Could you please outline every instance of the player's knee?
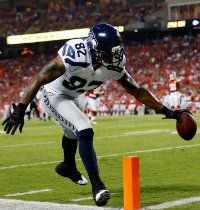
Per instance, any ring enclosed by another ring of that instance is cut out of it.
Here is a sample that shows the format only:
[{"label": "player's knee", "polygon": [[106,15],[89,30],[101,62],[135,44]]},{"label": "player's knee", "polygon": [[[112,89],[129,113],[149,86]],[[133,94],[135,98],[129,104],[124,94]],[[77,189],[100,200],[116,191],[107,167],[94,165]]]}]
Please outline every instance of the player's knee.
[{"label": "player's knee", "polygon": [[77,139],[68,138],[65,134],[64,134],[62,138],[62,148],[65,149],[69,147],[69,146],[71,147],[74,146],[72,147],[77,146]]},{"label": "player's knee", "polygon": [[77,137],[78,135],[78,139],[82,141],[83,140],[89,140],[87,141],[92,140],[93,140],[94,133],[92,128],[87,128],[89,129],[86,129],[79,131]]}]

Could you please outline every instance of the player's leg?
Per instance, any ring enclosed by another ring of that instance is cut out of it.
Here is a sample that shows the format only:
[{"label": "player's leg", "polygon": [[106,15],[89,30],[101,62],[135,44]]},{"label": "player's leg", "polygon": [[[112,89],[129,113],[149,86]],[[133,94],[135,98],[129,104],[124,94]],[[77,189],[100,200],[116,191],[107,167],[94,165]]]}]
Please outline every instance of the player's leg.
[{"label": "player's leg", "polygon": [[65,137],[65,133],[62,138],[62,145],[64,156],[64,161],[57,165],[55,169],[56,173],[64,177],[70,178],[72,181],[80,185],[84,185],[87,184],[87,179],[77,170],[76,165],[75,157],[77,149],[77,139],[71,139],[66,136]]},{"label": "player's leg", "polygon": [[[94,133],[88,120],[84,113],[83,113],[78,110],[76,110],[76,116],[78,116],[82,115],[83,119],[83,122],[78,124],[77,127],[79,131],[78,132],[77,136],[79,140],[79,150],[80,156],[88,174],[92,187],[93,196],[95,203],[99,206],[105,206],[110,198],[110,194],[108,190],[106,188],[99,175],[98,165],[97,162],[96,153],[93,146],[93,141]],[[80,105],[81,101],[82,100],[76,100],[76,105],[82,110]],[[74,121],[73,123],[76,124],[78,121],[75,116],[73,117]],[[94,105],[92,102],[92,108],[95,109],[93,105]]]},{"label": "player's leg", "polygon": [[77,137],[79,141],[79,152],[83,163],[91,180],[93,195],[95,202],[98,206],[102,206],[106,204],[110,198],[110,194],[101,180],[99,174],[97,162],[96,155],[93,145],[93,136],[94,134],[88,119],[85,115],[72,100],[68,100],[63,96],[54,96],[50,97],[46,96],[44,100],[45,103],[51,113],[51,115],[55,117],[65,129],[65,133],[67,137],[72,139]]},{"label": "player's leg", "polygon": [[[69,126],[73,126],[70,122],[66,120],[63,116],[66,111],[70,113],[70,111],[67,106],[68,102],[70,102],[70,100],[64,99],[66,100],[61,99],[50,93],[44,93],[43,96],[43,106],[48,114],[54,117],[61,125],[63,129],[64,133],[63,137],[62,138],[62,146],[64,154],[64,159],[61,163],[57,165],[55,169],[56,173],[62,176],[70,179],[74,182],[80,185],[84,185],[87,184],[87,179],[78,171],[76,167],[75,156],[77,148],[77,138],[73,131],[69,128]],[[65,106],[66,104],[66,109],[61,107],[64,105]]]},{"label": "player's leg", "polygon": [[171,108],[176,109],[178,104],[178,100],[176,92],[172,92],[171,94],[170,92],[171,98]]},{"label": "player's leg", "polygon": [[178,91],[177,90],[176,96],[177,106],[176,106],[179,110],[181,107],[181,100],[182,94]]},{"label": "player's leg", "polygon": [[108,190],[106,188],[99,175],[99,172],[97,162],[96,154],[93,145],[93,139],[94,133],[92,128],[87,128],[89,129],[85,129],[78,132],[79,144],[79,151],[81,158],[89,176],[92,187],[93,196],[95,203],[99,206],[105,206],[110,198],[110,194]]},{"label": "player's leg", "polygon": [[173,95],[172,97],[173,93],[171,91],[168,96],[169,104],[169,108],[172,109],[173,107]]}]

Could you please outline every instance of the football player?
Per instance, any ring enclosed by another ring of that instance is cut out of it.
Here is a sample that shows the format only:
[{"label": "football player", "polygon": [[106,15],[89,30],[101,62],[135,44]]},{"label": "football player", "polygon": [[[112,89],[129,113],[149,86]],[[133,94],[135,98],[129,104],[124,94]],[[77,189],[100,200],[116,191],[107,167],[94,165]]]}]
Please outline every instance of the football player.
[{"label": "football player", "polygon": [[87,109],[88,111],[88,115],[87,113],[90,123],[95,124],[97,124],[96,119],[98,109],[100,104],[100,100],[99,97],[101,92],[99,87],[93,90],[89,90],[86,94],[87,102],[88,105]]},{"label": "football player", "polygon": [[74,182],[80,185],[85,185],[87,182],[86,178],[79,172],[76,166],[75,157],[78,142],[80,156],[90,179],[92,190],[94,200],[97,206],[105,206],[110,198],[110,194],[100,177],[96,155],[93,145],[93,139],[94,133],[91,125],[84,113],[79,107],[78,99],[80,95],[89,90],[96,88],[105,82],[111,79],[115,79],[126,91],[148,107],[157,111],[163,114],[168,118],[174,119],[178,119],[181,110],[173,111],[164,106],[151,92],[137,84],[125,69],[126,59],[124,53],[124,48],[120,34],[115,28],[108,24],[103,23],[94,26],[86,39],[73,39],[66,42],[58,52],[58,55],[43,67],[39,73],[33,78],[23,95],[18,105],[13,104],[14,110],[10,116],[3,122],[4,128],[7,134],[14,134],[19,126],[20,133],[24,125],[24,116],[26,108],[33,99],[42,85],[44,85],[43,98],[44,103],[49,114],[55,118],[60,124],[63,130],[62,145],[64,152],[64,160],[56,166],[56,173],[62,176],[70,179]]},{"label": "football player", "polygon": [[131,98],[130,103],[128,106],[128,108],[127,108],[130,115],[134,115],[135,114],[136,104],[134,100],[132,99]]},{"label": "football player", "polygon": [[174,71],[170,73],[168,82],[169,90],[169,94],[168,98],[169,100],[170,108],[172,108],[176,109],[180,107],[181,92],[180,94],[179,90],[180,86],[180,81],[176,76],[176,71],[175,73]]}]

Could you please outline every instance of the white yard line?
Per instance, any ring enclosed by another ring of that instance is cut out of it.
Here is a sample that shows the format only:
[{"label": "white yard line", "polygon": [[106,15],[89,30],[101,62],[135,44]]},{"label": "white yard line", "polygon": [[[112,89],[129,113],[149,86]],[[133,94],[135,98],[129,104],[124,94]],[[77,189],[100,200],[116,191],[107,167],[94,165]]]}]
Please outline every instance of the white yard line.
[{"label": "white yard line", "polygon": [[25,201],[19,200],[1,199],[0,200],[0,210],[120,210],[116,208],[110,208],[91,206],[82,205],[70,204],[62,204],[46,202]]},{"label": "white yard line", "polygon": [[[126,125],[127,126],[123,125],[123,126],[119,124],[115,125],[115,128],[123,128],[121,127],[125,128],[129,128],[131,129],[140,127],[149,126],[147,127],[152,126],[156,126],[154,127],[159,126],[161,125],[161,123],[155,123],[145,122],[141,125],[142,124],[138,124]],[[100,124],[100,127],[99,125],[98,130],[106,130],[113,129],[113,125],[108,126],[107,124],[107,126],[103,126],[101,127],[102,124]],[[162,127],[163,126],[170,124],[168,123],[163,123],[162,121]]]},{"label": "white yard line", "polygon": [[[176,134],[177,136],[177,131],[175,130],[165,129],[161,129],[159,130],[150,130],[138,131],[134,131],[122,133],[117,135],[103,136],[99,137],[95,137],[95,139],[106,139],[119,137],[124,136],[122,137],[126,136],[137,135],[135,136],[142,135],[151,135],[160,134],[164,133],[174,135]],[[197,134],[200,133],[200,130],[197,130]]]},{"label": "white yard line", "polygon": [[85,201],[86,200],[92,200],[94,198],[91,196],[82,198],[74,199],[70,200],[73,202]]},{"label": "white yard line", "polygon": [[96,137],[94,138],[97,139],[103,139],[114,138],[124,136],[139,135],[149,135],[156,134],[167,133],[171,134],[178,133],[175,130],[163,129],[159,130],[152,130],[136,131],[126,132],[121,134],[115,135]]},{"label": "white yard line", "polygon": [[10,145],[6,145],[0,146],[0,148],[5,148],[16,147],[31,146],[40,145],[47,144],[51,144],[55,142],[37,142],[39,143],[34,143],[24,144],[20,144]]},{"label": "white yard line", "polygon": [[26,192],[20,193],[10,194],[4,195],[7,197],[13,197],[25,195],[34,194],[46,192],[52,191],[52,189],[44,189],[42,190],[37,190]]},{"label": "white yard line", "polygon": [[153,134],[168,133],[174,132],[176,130],[164,129],[154,130],[156,129],[152,130],[148,130],[138,131],[133,131],[122,133],[125,135],[138,135]]},{"label": "white yard line", "polygon": [[[88,200],[93,200],[93,197],[91,196],[87,197],[84,197],[76,199],[73,199],[70,201],[75,202],[76,202]],[[111,193],[111,196],[119,194],[120,193]]]},{"label": "white yard line", "polygon": [[[156,152],[168,150],[179,149],[195,147],[199,147],[200,145],[200,144],[195,144],[191,145],[179,146],[174,147],[160,148],[156,149],[142,150],[131,151],[131,152],[118,153],[106,155],[98,156],[96,157],[99,159],[110,157],[120,156],[132,154],[137,153],[137,154],[142,153]],[[15,168],[22,167],[33,166],[40,165],[51,164],[61,162],[61,160],[57,160],[57,161],[46,162],[34,163],[30,164],[14,165],[10,166],[0,167],[0,170]],[[81,159],[76,159],[79,160]]]},{"label": "white yard line", "polygon": [[179,200],[166,202],[161,204],[156,205],[142,208],[141,210],[158,210],[170,208],[178,206],[182,206],[183,205],[192,203],[196,202],[200,202],[200,196],[198,197],[191,197]]},{"label": "white yard line", "polygon": [[56,161],[46,162],[42,162],[29,164],[15,165],[3,167],[0,167],[0,170],[8,169],[22,167],[34,166],[41,165],[52,164],[57,163],[62,161],[60,160],[61,161],[58,160]]},{"label": "white yard line", "polygon": [[178,149],[187,148],[196,147],[200,146],[200,144],[196,144],[194,145],[179,146],[175,147],[159,148],[157,149],[141,150],[128,152],[123,153],[109,154],[111,155],[98,156],[98,159],[109,157],[110,157],[125,155],[136,153],[138,153],[136,154],[142,153],[157,152],[167,150]]}]

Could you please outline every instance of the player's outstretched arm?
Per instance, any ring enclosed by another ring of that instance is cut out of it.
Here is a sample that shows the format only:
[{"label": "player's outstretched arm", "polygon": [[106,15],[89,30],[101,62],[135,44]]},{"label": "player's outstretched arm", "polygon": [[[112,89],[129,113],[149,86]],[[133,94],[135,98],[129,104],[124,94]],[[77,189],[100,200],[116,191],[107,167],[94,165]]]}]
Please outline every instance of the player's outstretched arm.
[{"label": "player's outstretched arm", "polygon": [[164,106],[163,105],[150,91],[143,87],[139,86],[131,76],[126,72],[118,81],[121,86],[130,94],[134,96],[137,100],[141,102],[150,108],[155,110],[157,111],[161,110]]},{"label": "player's outstretched arm", "polygon": [[183,112],[188,112],[191,114],[187,109],[176,110],[174,111],[169,109],[162,104],[150,91],[143,87],[139,86],[131,76],[126,72],[118,81],[121,86],[130,94],[134,96],[137,100],[141,102],[150,108],[155,110],[165,115],[165,118],[179,120],[180,113]]},{"label": "player's outstretched arm", "polygon": [[20,102],[17,106],[14,103],[13,106],[14,111],[7,119],[6,118],[2,124],[4,127],[4,132],[5,130],[8,135],[10,131],[13,136],[18,127],[19,125],[19,131],[22,132],[22,130],[24,123],[24,119],[25,111],[28,105],[33,99],[37,93],[41,86],[42,86],[54,80],[63,74],[64,74],[65,70],[64,66],[59,56],[58,56],[45,65],[41,70],[31,81],[24,93]]}]

